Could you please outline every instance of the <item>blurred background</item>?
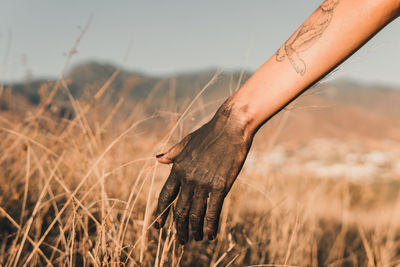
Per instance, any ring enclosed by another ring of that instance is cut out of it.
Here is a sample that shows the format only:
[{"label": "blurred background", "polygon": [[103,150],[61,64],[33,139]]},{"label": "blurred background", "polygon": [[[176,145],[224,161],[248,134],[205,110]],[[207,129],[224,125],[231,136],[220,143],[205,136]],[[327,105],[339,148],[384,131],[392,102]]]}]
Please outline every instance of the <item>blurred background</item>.
[{"label": "blurred background", "polygon": [[[49,0],[27,1],[3,0],[0,4],[0,43],[1,81],[14,81],[24,79],[27,75],[36,78],[57,77],[73,42],[92,14],[91,23],[74,57],[74,64],[92,61],[122,65],[125,69],[139,71],[152,75],[162,76],[195,71],[218,67],[224,70],[245,70],[252,72],[272,55],[280,46],[316,8],[320,1],[315,0],[301,1],[268,1],[256,0],[251,2],[237,1],[212,1],[192,2],[172,1],[156,3],[137,1],[120,1],[113,3],[106,1],[53,1]],[[364,82],[400,85],[400,77],[397,72],[400,53],[399,21],[395,21],[382,31],[341,68],[338,76]]]},{"label": "blurred background", "polygon": [[400,20],[393,22],[346,62],[270,120],[258,133],[243,169],[225,201],[220,223],[219,238],[215,241],[190,242],[182,248],[175,242],[172,215],[161,232],[152,228],[152,215],[159,192],[171,167],[157,164],[154,157],[209,120],[221,103],[238,88],[263,62],[267,60],[316,8],[321,1],[185,1],[146,2],[142,1],[19,1],[3,0],[0,6],[0,266],[41,265],[88,266],[113,264],[139,266],[208,266],[399,266],[400,259],[400,77],[398,73],[400,58]]}]

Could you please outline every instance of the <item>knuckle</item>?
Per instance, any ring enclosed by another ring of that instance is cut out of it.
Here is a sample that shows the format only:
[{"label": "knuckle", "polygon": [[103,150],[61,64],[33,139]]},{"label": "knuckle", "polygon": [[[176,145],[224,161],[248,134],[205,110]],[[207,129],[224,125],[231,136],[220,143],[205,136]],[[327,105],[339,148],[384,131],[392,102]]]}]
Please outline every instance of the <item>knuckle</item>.
[{"label": "knuckle", "polygon": [[192,213],[189,215],[189,219],[194,222],[197,222],[201,220],[202,219],[200,215],[196,213]]},{"label": "knuckle", "polygon": [[183,212],[180,210],[176,210],[175,215],[176,219],[180,219],[184,217]]},{"label": "knuckle", "polygon": [[175,212],[176,221],[177,220],[184,220],[187,216],[187,211],[186,213],[185,209],[177,209]]},{"label": "knuckle", "polygon": [[198,187],[198,190],[195,190],[194,194],[194,198],[200,200],[200,199],[204,202],[206,201],[209,189],[208,191],[208,188],[204,185],[200,184],[196,187]]},{"label": "knuckle", "polygon": [[216,220],[216,216],[214,215],[209,215],[205,217],[207,224],[207,225],[211,226]]},{"label": "knuckle", "polygon": [[196,181],[195,177],[194,177],[190,175],[189,175],[185,177],[185,181],[190,184],[192,184],[196,183]]},{"label": "knuckle", "polygon": [[164,191],[164,189],[159,195],[159,199],[158,197],[159,203],[165,201],[167,198],[166,193]]},{"label": "knuckle", "polygon": [[220,192],[225,192],[227,189],[227,187],[225,179],[224,179],[220,177],[216,177],[212,185],[212,187],[213,191]]},{"label": "knuckle", "polygon": [[163,194],[160,194],[158,204],[158,206],[168,204],[169,201],[167,200],[169,200],[167,195]]},{"label": "knuckle", "polygon": [[163,192],[164,190],[165,194],[164,194],[165,196],[167,192],[173,192],[176,186],[176,185],[172,183],[169,183],[165,184]]}]

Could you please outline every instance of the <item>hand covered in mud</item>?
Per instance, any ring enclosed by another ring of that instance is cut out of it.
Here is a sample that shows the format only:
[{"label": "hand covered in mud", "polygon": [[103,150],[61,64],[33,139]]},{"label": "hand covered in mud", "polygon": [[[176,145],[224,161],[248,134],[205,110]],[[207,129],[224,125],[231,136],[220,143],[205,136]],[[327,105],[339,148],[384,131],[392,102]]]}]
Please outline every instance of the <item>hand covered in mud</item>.
[{"label": "hand covered in mud", "polygon": [[157,208],[154,215],[158,217],[155,224],[156,228],[163,227],[168,215],[170,205],[179,194],[174,213],[178,240],[182,245],[188,241],[189,233],[189,222],[195,241],[203,240],[203,227],[205,218],[205,233],[211,241],[217,234],[220,214],[224,199],[240,171],[248,153],[254,134],[248,134],[239,119],[228,105],[224,104],[217,112],[213,119],[197,130],[189,134],[179,143],[170,149],[167,153],[158,155],[157,158],[160,163],[174,163],[171,172],[160,193]]}]

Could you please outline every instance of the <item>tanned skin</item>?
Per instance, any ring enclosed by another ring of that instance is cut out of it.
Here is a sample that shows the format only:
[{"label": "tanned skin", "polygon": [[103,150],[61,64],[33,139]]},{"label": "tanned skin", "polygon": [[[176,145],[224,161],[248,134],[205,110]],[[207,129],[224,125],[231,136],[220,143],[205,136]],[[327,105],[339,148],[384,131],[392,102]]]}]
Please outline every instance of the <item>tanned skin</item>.
[{"label": "tanned skin", "polygon": [[183,244],[189,240],[189,224],[194,240],[203,240],[203,231],[211,241],[217,235],[220,214],[224,200],[243,165],[255,134],[262,125],[299,95],[350,56],[385,26],[400,15],[400,0],[326,0],[316,10],[275,54],[258,69],[241,88],[225,101],[210,121],[186,137],[167,152],[157,156],[158,162],[166,164],[173,164],[171,172],[160,193],[155,215],[157,229],[164,226],[172,202],[178,197],[175,207],[175,221],[178,241]]}]

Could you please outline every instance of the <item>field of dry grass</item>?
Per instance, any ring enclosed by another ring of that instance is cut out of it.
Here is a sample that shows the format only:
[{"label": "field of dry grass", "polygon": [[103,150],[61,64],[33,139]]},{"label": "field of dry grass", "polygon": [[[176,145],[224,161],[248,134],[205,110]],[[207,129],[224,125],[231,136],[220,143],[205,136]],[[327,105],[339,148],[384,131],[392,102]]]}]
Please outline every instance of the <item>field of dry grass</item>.
[{"label": "field of dry grass", "polygon": [[[109,97],[109,83],[102,87],[92,87],[86,98],[76,99],[69,95],[67,83],[62,80],[55,84],[43,85],[40,103],[35,107],[12,95],[12,89],[3,91],[3,97],[8,96],[8,108],[0,112],[0,266],[156,266],[311,266],[400,266],[400,200],[399,196],[400,156],[398,147],[390,146],[378,150],[332,139],[316,139],[300,146],[278,140],[279,135],[285,133],[286,111],[271,122],[271,126],[257,138],[243,170],[225,201],[217,241],[190,242],[183,247],[174,241],[175,232],[171,217],[162,231],[154,229],[152,215],[159,193],[170,167],[157,164],[153,156],[175,142],[209,118],[217,103],[208,106],[200,99],[177,106],[171,99],[161,99],[159,112],[147,113],[147,100],[135,102],[124,98],[123,92],[118,98]],[[68,118],[57,116],[57,105],[52,105],[55,89],[68,96],[73,115]]]}]

